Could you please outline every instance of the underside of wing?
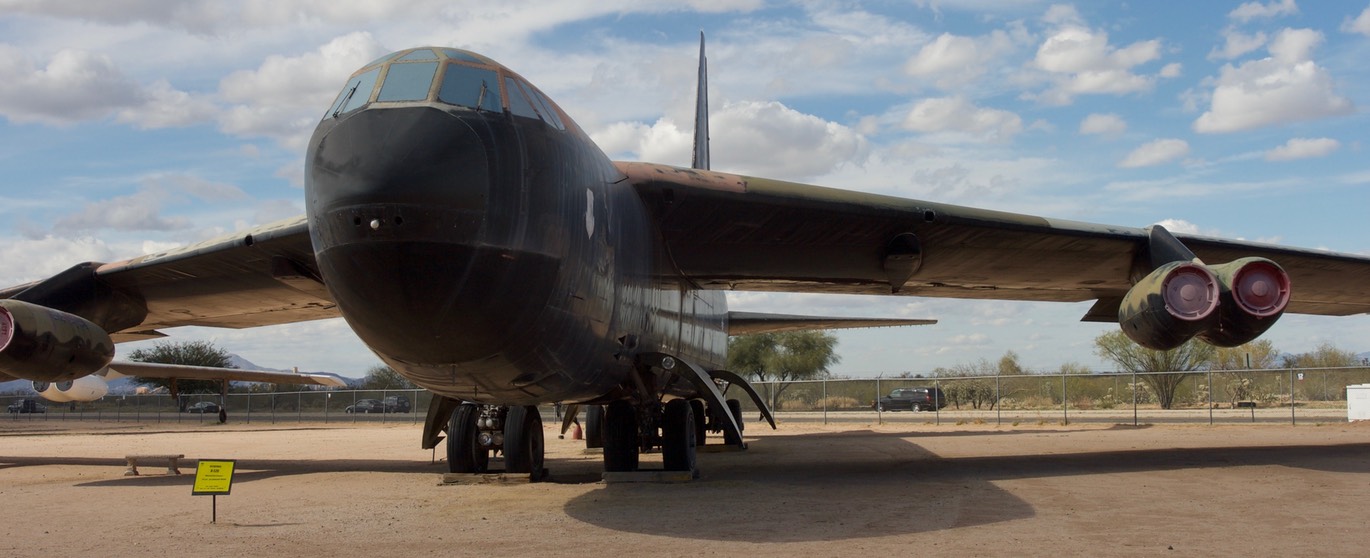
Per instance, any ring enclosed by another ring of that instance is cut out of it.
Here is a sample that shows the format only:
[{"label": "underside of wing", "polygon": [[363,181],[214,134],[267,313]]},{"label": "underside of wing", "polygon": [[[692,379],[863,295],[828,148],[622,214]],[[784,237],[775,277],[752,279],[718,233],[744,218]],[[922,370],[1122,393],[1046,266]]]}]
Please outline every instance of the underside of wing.
[{"label": "underside of wing", "polygon": [[11,298],[77,315],[102,327],[117,342],[160,337],[158,329],[188,325],[239,328],[298,322],[339,316],[338,312],[317,271],[306,221],[303,216],[188,246],[120,262],[81,264],[48,279],[0,291],[1,298]]},{"label": "underside of wing", "polygon": [[728,335],[738,335],[792,331],[906,326],[935,324],[937,320],[923,319],[874,318],[834,317],[776,314],[733,311],[728,314]]},{"label": "underside of wing", "polygon": [[292,373],[166,364],[124,361],[110,363],[109,367],[110,371],[125,376],[132,376],[146,378],[163,378],[183,380],[222,380],[260,382],[283,384],[307,384],[334,387],[346,387],[347,383],[345,379],[335,374],[325,373]]},{"label": "underside of wing", "polygon": [[[985,210],[706,171],[639,163],[616,163],[648,209],[658,228],[663,276],[673,276],[705,289],[901,295],[956,298],[1070,302],[1100,300],[1087,318],[1116,322],[1118,307],[1135,283],[1159,264],[1151,229],[1109,226]],[[1360,288],[1370,276],[1370,258],[1217,239],[1180,237],[1204,263],[1222,263],[1244,257],[1265,257],[1284,267],[1293,286],[1289,307],[1291,312],[1338,315],[1370,312],[1370,293]]]}]

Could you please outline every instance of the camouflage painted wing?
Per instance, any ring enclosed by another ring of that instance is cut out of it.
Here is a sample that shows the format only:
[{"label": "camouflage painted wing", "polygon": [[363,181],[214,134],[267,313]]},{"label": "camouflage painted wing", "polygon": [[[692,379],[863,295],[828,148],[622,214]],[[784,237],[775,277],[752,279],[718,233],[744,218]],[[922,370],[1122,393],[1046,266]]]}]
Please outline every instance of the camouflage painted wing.
[{"label": "camouflage painted wing", "polygon": [[81,316],[105,328],[116,342],[161,337],[160,328],[194,325],[233,328],[244,328],[330,318],[340,315],[317,270],[307,223],[302,216],[176,249],[109,264],[85,263],[45,280],[0,291],[0,298],[13,298]]},{"label": "camouflage painted wing", "polygon": [[[1091,314],[1115,322],[1118,304],[1137,279],[1149,272],[1149,230],[1051,219],[712,172],[640,163],[615,163],[648,208],[658,226],[667,261],[659,274],[683,277],[700,288],[817,293],[887,294],[954,298],[1073,302],[1101,300]],[[1244,256],[1266,257],[1279,263],[1289,273],[1293,287],[1290,312],[1339,315],[1370,312],[1370,293],[1359,288],[1370,275],[1370,258],[1217,239],[1181,237],[1194,253],[1208,263],[1222,263]]]}]

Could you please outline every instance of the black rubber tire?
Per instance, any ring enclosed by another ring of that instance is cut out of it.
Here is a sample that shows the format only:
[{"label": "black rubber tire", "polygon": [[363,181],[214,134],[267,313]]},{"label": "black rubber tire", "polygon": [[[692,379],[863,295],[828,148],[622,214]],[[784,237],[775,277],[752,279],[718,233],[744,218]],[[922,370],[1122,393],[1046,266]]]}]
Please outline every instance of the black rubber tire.
[{"label": "black rubber tire", "polygon": [[736,399],[729,399],[725,401],[737,424],[738,428],[738,432],[733,432],[730,426],[725,425],[723,431],[725,444],[738,446],[742,445],[742,432],[745,428],[743,417],[741,411],[740,401]]},{"label": "black rubber tire", "polygon": [[694,471],[696,467],[696,446],[695,421],[691,404],[685,399],[676,399],[668,402],[665,406],[662,424],[662,452],[664,469],[668,471]]},{"label": "black rubber tire", "polygon": [[480,405],[463,403],[454,410],[449,421],[447,445],[449,472],[470,474],[488,471],[489,450],[480,447],[477,442],[478,427],[477,422],[480,416]]},{"label": "black rubber tire", "polygon": [[693,414],[694,426],[695,426],[696,446],[703,446],[706,444],[707,432],[705,405],[702,400],[696,399],[690,401],[691,410]]},{"label": "black rubber tire", "polygon": [[628,472],[637,470],[639,462],[639,435],[636,412],[629,400],[612,401],[605,410],[603,435],[604,447],[604,468],[606,472]]},{"label": "black rubber tire", "polygon": [[536,406],[518,406],[509,408],[506,416],[504,442],[505,470],[509,473],[527,473],[532,475],[534,479],[540,478],[544,465],[545,451],[544,436],[540,414]]},{"label": "black rubber tire", "polygon": [[600,405],[590,405],[586,407],[586,421],[584,433],[587,448],[604,448],[604,407]]}]

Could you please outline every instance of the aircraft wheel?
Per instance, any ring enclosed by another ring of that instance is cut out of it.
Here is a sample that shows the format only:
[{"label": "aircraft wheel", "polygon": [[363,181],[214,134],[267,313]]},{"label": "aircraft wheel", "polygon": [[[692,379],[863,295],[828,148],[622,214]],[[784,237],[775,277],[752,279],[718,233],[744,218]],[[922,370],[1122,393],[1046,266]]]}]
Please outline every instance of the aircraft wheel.
[{"label": "aircraft wheel", "polygon": [[480,405],[465,403],[457,406],[450,419],[448,430],[447,448],[449,473],[482,473],[488,471],[489,451],[481,447],[477,441],[478,428],[477,423],[480,416]]},{"label": "aircraft wheel", "polygon": [[603,435],[604,447],[604,466],[606,472],[624,472],[637,470],[639,461],[639,436],[636,412],[629,401],[619,400],[610,403],[605,410]]},{"label": "aircraft wheel", "polygon": [[586,421],[584,433],[587,448],[604,448],[604,407],[601,405],[589,405],[586,409]]},{"label": "aircraft wheel", "polygon": [[738,428],[738,432],[733,432],[730,426],[725,425],[723,429],[725,444],[741,446],[742,442],[742,432],[745,428],[741,408],[740,401],[736,399],[729,399],[725,401],[737,424]]},{"label": "aircraft wheel", "polygon": [[707,430],[705,409],[705,405],[702,400],[696,399],[690,401],[690,405],[693,416],[696,446],[702,446],[706,444]]},{"label": "aircraft wheel", "polygon": [[534,479],[540,478],[543,470],[545,453],[544,436],[540,414],[536,406],[518,406],[509,408],[505,424],[504,452],[507,473],[531,473]]},{"label": "aircraft wheel", "polygon": [[691,402],[681,399],[676,399],[668,402],[665,407],[662,425],[662,452],[664,469],[668,471],[694,471],[696,467],[696,423]]}]

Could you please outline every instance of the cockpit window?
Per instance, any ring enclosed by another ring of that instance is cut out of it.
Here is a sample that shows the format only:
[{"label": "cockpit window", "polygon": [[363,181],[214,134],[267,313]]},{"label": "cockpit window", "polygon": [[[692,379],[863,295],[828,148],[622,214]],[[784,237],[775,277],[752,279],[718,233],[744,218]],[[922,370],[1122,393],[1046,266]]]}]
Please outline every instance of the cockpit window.
[{"label": "cockpit window", "polygon": [[451,104],[495,112],[502,111],[498,76],[494,71],[483,68],[475,68],[462,65],[449,63],[446,67],[438,97],[443,102]]},{"label": "cockpit window", "polygon": [[436,55],[431,49],[417,49],[395,60],[398,62],[419,61],[438,60]]},{"label": "cockpit window", "polygon": [[445,48],[441,50],[449,58],[480,65],[488,65],[492,62],[477,57],[470,53],[455,49]]},{"label": "cockpit window", "polygon": [[392,52],[374,60],[363,67],[368,67],[376,65],[386,61],[397,56],[401,52]]},{"label": "cockpit window", "polygon": [[[423,100],[427,98],[437,67],[437,62],[403,63],[397,61],[390,64],[386,77],[377,98],[377,102],[392,101],[406,101]],[[431,55],[431,51],[420,51],[427,52]]]},{"label": "cockpit window", "polygon": [[539,116],[528,98],[512,77],[505,76],[505,88],[509,99],[510,111],[513,115],[537,119]]},{"label": "cockpit window", "polygon": [[545,98],[539,90],[529,87],[529,93],[532,97],[533,101],[546,122],[560,130],[564,130],[565,126],[552,106],[552,103]]},{"label": "cockpit window", "polygon": [[380,69],[377,68],[354,77],[348,81],[327,114],[334,117],[353,111],[367,103],[374,88]]}]

